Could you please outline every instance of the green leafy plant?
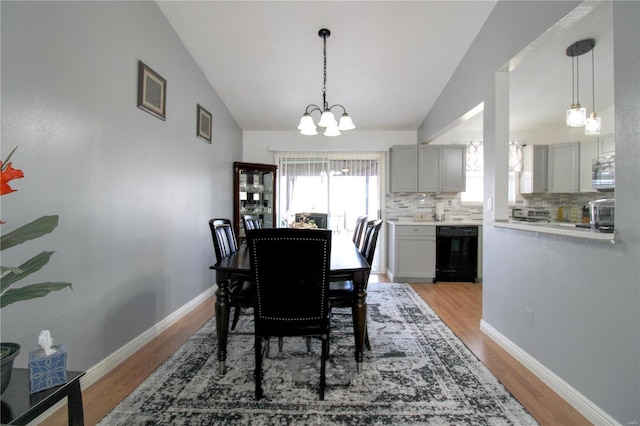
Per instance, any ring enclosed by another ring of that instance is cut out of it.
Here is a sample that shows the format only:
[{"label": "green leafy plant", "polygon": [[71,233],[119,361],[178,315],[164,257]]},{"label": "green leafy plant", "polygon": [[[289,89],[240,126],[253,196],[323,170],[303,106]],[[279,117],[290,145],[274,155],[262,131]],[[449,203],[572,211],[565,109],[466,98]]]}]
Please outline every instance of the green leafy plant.
[{"label": "green leafy plant", "polygon": [[[18,302],[43,297],[53,291],[58,291],[67,287],[71,288],[71,283],[63,282],[43,282],[27,285],[17,288],[9,288],[19,281],[38,271],[48,263],[54,251],[43,251],[17,267],[1,265],[0,294],[0,308]],[[0,250],[3,251],[52,232],[58,226],[58,215],[41,217],[6,234],[0,236]],[[4,161],[0,162],[1,173],[0,190],[0,195],[5,195],[17,191],[10,187],[9,181],[24,177],[23,172],[13,168],[9,160],[17,148],[15,147]]]}]

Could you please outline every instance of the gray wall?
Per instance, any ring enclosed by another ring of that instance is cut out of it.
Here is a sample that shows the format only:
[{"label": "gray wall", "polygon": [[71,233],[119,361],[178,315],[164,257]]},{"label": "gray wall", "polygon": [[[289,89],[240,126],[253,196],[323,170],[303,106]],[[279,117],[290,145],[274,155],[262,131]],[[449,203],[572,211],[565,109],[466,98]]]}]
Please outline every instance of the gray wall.
[{"label": "gray wall", "polygon": [[[242,158],[242,132],[154,2],[1,2],[2,60],[2,159],[15,145],[20,146],[12,160],[15,167],[24,171],[25,177],[12,185],[17,192],[2,196],[3,233],[42,215],[59,214],[61,223],[52,234],[3,252],[2,264],[17,265],[42,250],[56,250],[49,264],[27,281],[71,281],[74,289],[51,294],[44,298],[11,305],[2,310],[2,340],[19,342],[24,348],[16,365],[26,366],[26,351],[35,346],[40,329],[50,329],[55,342],[66,342],[69,353],[68,369],[88,369],[214,285],[214,275],[208,268],[215,258],[207,222],[212,217],[232,215],[232,162]],[[137,108],[138,59],[143,61],[167,80],[167,106],[165,122]],[[197,103],[213,113],[213,144],[208,144],[195,136]]]},{"label": "gray wall", "polygon": [[[574,388],[621,424],[637,424],[640,414],[640,213],[640,138],[637,123],[640,116],[640,79],[639,40],[640,2],[614,1],[613,6],[617,172],[616,191],[616,245],[576,240],[571,238],[490,227],[495,212],[485,211],[483,282],[483,320]],[[575,2],[535,2],[499,2],[467,55],[418,131],[418,140],[427,140],[480,102],[485,102],[484,123],[485,157],[485,198],[496,195],[496,157],[500,148],[496,149],[496,142],[505,131],[496,126],[496,100],[494,94],[494,73],[508,60],[579,4]],[[526,308],[534,309],[534,327],[526,326]]]}]

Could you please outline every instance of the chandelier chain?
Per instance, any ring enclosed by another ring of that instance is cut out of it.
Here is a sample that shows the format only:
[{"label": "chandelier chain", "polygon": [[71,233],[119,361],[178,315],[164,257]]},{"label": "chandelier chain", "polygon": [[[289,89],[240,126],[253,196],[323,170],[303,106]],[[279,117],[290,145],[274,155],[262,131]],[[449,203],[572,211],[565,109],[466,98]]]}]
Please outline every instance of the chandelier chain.
[{"label": "chandelier chain", "polygon": [[324,105],[323,106],[324,110],[328,110],[328,105],[326,101],[326,96],[327,88],[326,90],[327,76],[327,38],[325,34],[323,37],[323,55],[324,59],[323,66],[323,101]]}]

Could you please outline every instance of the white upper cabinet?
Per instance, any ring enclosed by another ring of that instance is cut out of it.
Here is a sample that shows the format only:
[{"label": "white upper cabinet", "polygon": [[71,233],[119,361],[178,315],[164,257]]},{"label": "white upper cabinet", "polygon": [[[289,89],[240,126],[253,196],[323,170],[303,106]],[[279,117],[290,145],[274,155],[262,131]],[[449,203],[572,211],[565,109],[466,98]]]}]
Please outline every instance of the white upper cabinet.
[{"label": "white upper cabinet", "polygon": [[417,156],[418,149],[417,145],[397,145],[391,147],[390,154],[390,184],[391,192],[417,192],[418,167]]},{"label": "white upper cabinet", "polygon": [[464,192],[466,185],[466,147],[462,145],[438,145],[434,146],[424,145],[397,145],[390,148],[390,163],[391,167],[390,176],[390,184],[391,192]]},{"label": "white upper cabinet", "polygon": [[461,145],[437,145],[433,146],[425,145],[420,145],[418,152],[419,156],[418,179],[418,192],[464,192],[466,188],[466,147]]},{"label": "white upper cabinet", "polygon": [[548,147],[545,145],[527,145],[522,148],[522,170],[520,178],[520,194],[543,193],[547,191],[548,183],[548,172],[547,168],[548,164]]},{"label": "white upper cabinet", "polygon": [[598,138],[598,157],[606,156],[615,154],[615,134],[609,134],[607,135],[603,135]]},{"label": "white upper cabinet", "polygon": [[592,170],[593,160],[598,157],[598,145],[597,140],[594,139],[580,142],[580,176],[579,180],[580,188],[580,192],[596,192],[592,184]]},{"label": "white upper cabinet", "polygon": [[548,145],[548,193],[574,193],[579,192],[580,188],[579,182],[580,170],[580,142],[565,143]]}]

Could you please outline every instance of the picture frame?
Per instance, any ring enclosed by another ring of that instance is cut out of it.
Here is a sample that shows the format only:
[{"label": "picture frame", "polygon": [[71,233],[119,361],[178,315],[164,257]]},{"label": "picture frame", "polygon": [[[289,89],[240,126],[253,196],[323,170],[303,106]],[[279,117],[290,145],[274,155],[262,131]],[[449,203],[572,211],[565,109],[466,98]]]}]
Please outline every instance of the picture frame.
[{"label": "picture frame", "polygon": [[141,61],[139,61],[138,92],[138,107],[143,110],[163,120],[166,120],[166,96],[167,84],[165,79]]},{"label": "picture frame", "polygon": [[202,139],[211,144],[212,138],[212,114],[207,110],[199,104],[197,106],[197,136]]}]

